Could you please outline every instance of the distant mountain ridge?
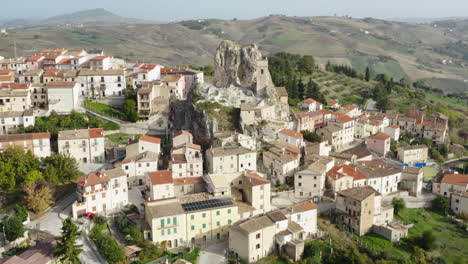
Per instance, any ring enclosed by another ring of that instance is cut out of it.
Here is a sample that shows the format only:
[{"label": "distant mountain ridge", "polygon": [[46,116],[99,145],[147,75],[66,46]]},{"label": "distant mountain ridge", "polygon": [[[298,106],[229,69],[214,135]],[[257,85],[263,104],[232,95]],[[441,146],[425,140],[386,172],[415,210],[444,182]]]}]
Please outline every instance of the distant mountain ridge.
[{"label": "distant mountain ridge", "polygon": [[0,21],[0,27],[17,28],[37,27],[52,26],[71,24],[76,25],[76,24],[93,25],[118,24],[153,24],[157,22],[147,20],[125,17],[117,15],[103,8],[98,8],[94,9],[90,9],[62,15],[55,16],[44,19],[13,19]]}]

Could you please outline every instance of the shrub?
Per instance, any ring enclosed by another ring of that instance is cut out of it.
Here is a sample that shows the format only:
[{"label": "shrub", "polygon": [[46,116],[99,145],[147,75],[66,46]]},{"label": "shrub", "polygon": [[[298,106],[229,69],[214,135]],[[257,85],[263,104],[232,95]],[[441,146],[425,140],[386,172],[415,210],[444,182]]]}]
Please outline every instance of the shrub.
[{"label": "shrub", "polygon": [[104,225],[100,225],[95,223],[89,234],[90,237],[98,249],[99,253],[110,263],[125,263],[125,258],[124,249],[108,234],[103,231],[107,229]]}]

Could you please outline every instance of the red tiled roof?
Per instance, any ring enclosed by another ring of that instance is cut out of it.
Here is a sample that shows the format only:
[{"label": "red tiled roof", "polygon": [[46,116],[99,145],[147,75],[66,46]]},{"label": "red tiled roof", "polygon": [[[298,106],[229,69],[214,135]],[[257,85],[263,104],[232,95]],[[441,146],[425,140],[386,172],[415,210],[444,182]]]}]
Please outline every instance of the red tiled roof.
[{"label": "red tiled roof", "polygon": [[343,107],[346,108],[346,109],[351,111],[352,110],[358,108],[356,105],[347,105]]},{"label": "red tiled roof", "polygon": [[42,58],[44,58],[44,56],[38,55],[32,55],[34,56],[30,56],[27,60],[28,61],[38,61]]},{"label": "red tiled roof", "polygon": [[168,184],[173,183],[172,172],[168,170],[165,170],[163,171],[149,172],[148,175],[153,185],[164,184]]},{"label": "red tiled roof", "polygon": [[244,175],[249,181],[252,185],[256,186],[257,185],[261,185],[270,184],[270,181],[258,175],[256,172],[252,171],[249,171],[244,174]]},{"label": "red tiled roof", "polygon": [[390,136],[384,133],[380,132],[378,133],[370,136],[368,137],[372,139],[376,139],[385,140],[390,139]]},{"label": "red tiled roof", "polygon": [[100,61],[110,57],[107,56],[99,56],[95,57],[89,60],[94,61]]},{"label": "red tiled roof", "polygon": [[46,84],[46,87],[49,88],[71,88],[75,87],[76,83],[77,82],[69,82],[60,81],[56,82],[50,82]]},{"label": "red tiled roof", "polygon": [[56,77],[61,75],[65,71],[63,71],[59,69],[48,69],[44,74],[43,76],[46,77]]},{"label": "red tiled roof", "polygon": [[103,129],[101,128],[91,128],[93,129],[89,129],[89,134],[90,138],[97,138],[104,137],[103,133]]},{"label": "red tiled roof", "polygon": [[18,89],[27,89],[28,87],[28,85],[27,84],[11,83],[2,83],[1,86],[1,88],[5,88]]},{"label": "red tiled roof", "polygon": [[340,122],[341,123],[345,123],[353,121],[354,119],[346,115],[340,115],[342,116],[338,116],[336,119],[336,121]]},{"label": "red tiled roof", "polygon": [[302,133],[298,132],[288,129],[284,129],[278,132],[278,133],[282,134],[298,139],[302,139],[303,137]]},{"label": "red tiled roof", "polygon": [[73,59],[70,58],[66,58],[68,59],[63,59],[56,64],[62,64],[66,65],[67,64],[71,64],[71,60]]},{"label": "red tiled roof", "polygon": [[394,125],[390,126],[390,127],[395,129],[400,127],[397,125]]},{"label": "red tiled roof", "polygon": [[161,143],[161,139],[159,138],[158,138],[144,135],[139,138],[140,141],[144,141],[152,143],[160,144]]},{"label": "red tiled roof", "polygon": [[14,80],[14,76],[11,76],[7,75],[5,76],[0,76],[0,82],[13,82]]},{"label": "red tiled roof", "polygon": [[354,167],[347,165],[339,165],[341,166],[336,166],[331,169],[327,172],[327,175],[335,180],[339,179],[346,176],[350,176],[354,178],[354,180],[359,180],[367,178],[355,167]]},{"label": "red tiled roof", "polygon": [[4,69],[0,69],[0,75],[10,75],[13,71],[12,70]]},{"label": "red tiled roof", "polygon": [[303,102],[307,104],[310,104],[317,103],[317,101],[311,98],[307,98],[309,99],[305,99]]},{"label": "red tiled roof", "polygon": [[317,209],[317,205],[314,203],[310,201],[305,201],[301,202],[295,205],[301,208],[306,211],[313,210]]},{"label": "red tiled roof", "polygon": [[331,100],[330,99],[329,104],[336,104],[339,103],[335,100]]},{"label": "red tiled roof", "polygon": [[40,133],[32,133],[32,138],[34,139],[49,138],[51,137],[51,133],[49,132],[44,132]]},{"label": "red tiled roof", "polygon": [[183,76],[177,75],[167,75],[162,78],[161,82],[175,82],[179,81],[182,77]]},{"label": "red tiled roof", "polygon": [[175,178],[173,179],[173,183],[176,185],[195,184],[200,184],[204,182],[203,178],[201,177],[188,177],[184,178]]},{"label": "red tiled roof", "polygon": [[96,185],[105,183],[109,181],[109,177],[102,173],[103,172],[97,172],[99,173],[94,173],[86,175],[81,176],[77,178],[76,183],[79,185],[84,187]]},{"label": "red tiled roof", "polygon": [[332,114],[332,112],[328,110],[325,109],[322,109],[318,111],[324,114],[324,115],[331,114]]},{"label": "red tiled roof", "polygon": [[464,186],[468,186],[468,175],[466,174],[445,174],[441,182],[444,183],[454,185]]}]

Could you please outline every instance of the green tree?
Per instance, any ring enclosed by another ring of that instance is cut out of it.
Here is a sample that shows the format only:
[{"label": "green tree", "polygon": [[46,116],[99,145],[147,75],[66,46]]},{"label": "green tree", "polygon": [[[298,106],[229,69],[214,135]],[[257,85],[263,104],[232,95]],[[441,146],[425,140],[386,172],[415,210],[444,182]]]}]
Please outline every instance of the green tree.
[{"label": "green tree", "polygon": [[427,230],[422,233],[420,238],[418,240],[419,243],[418,243],[421,247],[422,248],[426,250],[430,250],[434,248],[436,239],[435,235],[433,234],[431,230]]},{"label": "green tree", "polygon": [[298,95],[299,99],[303,100],[304,98],[305,90],[305,86],[303,82],[301,77],[300,76],[299,81],[297,87]]},{"label": "green tree", "polygon": [[13,216],[9,217],[5,217],[2,222],[2,229],[3,229],[6,236],[6,240],[13,241],[23,236],[25,231],[24,228],[22,216],[21,216],[17,214],[13,214]]},{"label": "green tree", "polygon": [[131,86],[130,85],[126,87],[123,91],[123,93],[126,99],[131,99],[135,101],[137,100],[137,93],[136,89],[135,89]]},{"label": "green tree", "polygon": [[[44,166],[50,166],[54,168],[57,174],[57,178],[60,182],[65,183],[76,179],[81,173],[78,168],[78,164],[75,158],[71,157],[70,155],[66,155],[61,153],[56,153],[44,159]],[[48,169],[51,170],[53,169]],[[45,176],[48,177],[50,176]]]},{"label": "green tree", "polygon": [[315,68],[315,61],[313,57],[314,56],[306,55],[299,60],[297,64],[298,70],[306,73],[309,74],[313,73],[313,72]]},{"label": "green tree", "polygon": [[37,182],[38,181],[43,179],[43,175],[40,171],[34,170],[28,173],[25,178],[23,184],[32,184]]},{"label": "green tree", "polygon": [[5,163],[0,161],[0,189],[5,192],[11,192],[15,189],[16,185],[16,176],[13,165],[9,163]]},{"label": "green tree", "polygon": [[414,250],[414,252],[411,256],[410,259],[410,263],[413,264],[427,264],[426,257],[425,259],[425,254],[424,250],[418,247],[417,246]]},{"label": "green tree", "polygon": [[368,83],[370,80],[371,76],[370,75],[370,71],[369,67],[366,67],[365,75],[365,79]]},{"label": "green tree", "polygon": [[154,244],[149,242],[145,242],[144,245],[143,249],[139,254],[140,260],[144,263],[148,262],[155,259],[162,257],[165,253],[164,249],[158,244]]},{"label": "green tree", "polygon": [[49,166],[46,167],[43,173],[43,176],[46,181],[47,182],[53,186],[58,185],[60,182],[60,178],[59,180],[57,169],[54,167],[49,165]]},{"label": "green tree", "polygon": [[394,208],[394,212],[398,215],[406,206],[405,202],[402,198],[398,198],[394,197],[392,200],[392,204]]},{"label": "green tree", "polygon": [[26,221],[28,217],[29,214],[27,208],[18,204],[16,204],[14,210],[14,214],[18,217],[19,217],[22,222]]},{"label": "green tree", "polygon": [[29,172],[34,170],[38,170],[40,166],[40,160],[29,151],[25,152],[21,147],[9,147],[2,153],[0,153],[0,162],[8,163],[12,165],[15,177],[16,184],[20,184],[23,183],[26,176]]},{"label": "green tree", "polygon": [[127,120],[132,122],[136,122],[138,119],[137,106],[135,101],[131,99],[127,99],[124,104],[123,111],[125,115]]},{"label": "green tree", "polygon": [[437,211],[441,213],[446,214],[449,212],[450,208],[450,202],[448,198],[441,195],[438,195],[432,202],[432,208]]},{"label": "green tree", "polygon": [[52,195],[50,190],[47,186],[43,184],[34,183],[32,184],[26,184],[23,186],[23,190],[25,193],[24,201],[27,208],[37,213],[41,212],[49,207],[52,203]]},{"label": "green tree", "polygon": [[302,135],[303,134],[304,139],[310,142],[319,142],[321,141],[321,137],[317,134],[314,132],[303,130],[305,131],[301,131]]},{"label": "green tree", "polygon": [[61,235],[57,244],[57,246],[54,252],[54,256],[58,257],[61,263],[78,264],[81,262],[78,258],[79,254],[83,251],[82,249],[82,245],[78,245],[76,242],[81,235],[81,233],[71,217],[66,218],[68,219],[63,220],[62,224],[62,230]]}]

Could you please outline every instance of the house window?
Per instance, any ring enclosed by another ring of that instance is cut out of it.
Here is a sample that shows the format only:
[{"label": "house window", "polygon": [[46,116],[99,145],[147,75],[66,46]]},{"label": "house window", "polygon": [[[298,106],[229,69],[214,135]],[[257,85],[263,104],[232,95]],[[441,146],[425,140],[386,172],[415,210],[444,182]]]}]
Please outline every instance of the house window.
[{"label": "house window", "polygon": [[256,239],[260,239],[261,235],[259,232],[257,235],[256,233]]},{"label": "house window", "polygon": [[256,247],[256,249],[260,249],[260,244],[257,244]]},{"label": "house window", "polygon": [[206,228],[206,224],[202,224],[202,228],[206,229],[204,228]]},{"label": "house window", "polygon": [[206,217],[206,213],[202,213],[202,217],[205,218]]},{"label": "house window", "polygon": [[165,235],[164,230],[165,232],[164,228],[162,231],[161,229],[161,236],[164,236]]},{"label": "house window", "polygon": [[195,228],[195,226],[193,224],[191,227],[191,230],[194,230]]},{"label": "house window", "polygon": [[231,214],[231,209],[228,209],[227,213],[228,211],[228,214]]},{"label": "house window", "polygon": [[229,226],[230,224],[231,226],[232,220],[229,219],[228,222]]},{"label": "house window", "polygon": [[220,221],[217,221],[217,226],[220,226]]},{"label": "house window", "polygon": [[161,219],[160,222],[161,227],[164,227],[165,225],[165,220],[163,219]]},{"label": "house window", "polygon": [[191,215],[191,220],[194,220],[194,215]]},{"label": "house window", "polygon": [[220,215],[220,211],[218,211],[220,210],[216,211],[216,215],[219,216]]}]

